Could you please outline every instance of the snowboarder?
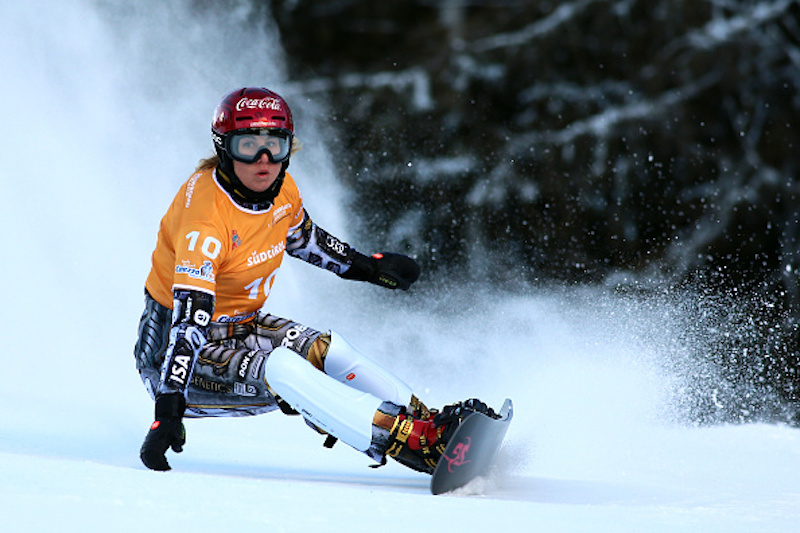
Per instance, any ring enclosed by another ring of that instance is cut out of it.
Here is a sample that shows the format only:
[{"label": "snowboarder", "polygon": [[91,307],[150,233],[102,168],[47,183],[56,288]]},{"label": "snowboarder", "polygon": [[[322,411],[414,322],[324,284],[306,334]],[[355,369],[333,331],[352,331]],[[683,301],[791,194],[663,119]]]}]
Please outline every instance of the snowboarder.
[{"label": "snowboarder", "polygon": [[135,353],[138,371],[155,404],[155,417],[139,453],[144,464],[153,470],[169,470],[166,450],[182,451],[185,440],[184,417],[233,416],[255,415],[279,409],[289,414],[300,412],[311,427],[342,441],[383,465],[387,455],[415,470],[432,473],[454,428],[471,412],[494,413],[478,399],[445,406],[441,411],[427,409],[401,379],[355,349],[336,332],[324,332],[262,311],[285,252],[346,279],[364,281],[391,289],[407,290],[421,272],[412,258],[391,252],[367,256],[323,230],[308,215],[293,177],[286,172],[291,157],[298,149],[290,108],[281,96],[264,88],[241,88],[226,95],[217,106],[212,120],[212,137],[216,155],[200,161],[194,174],[182,186],[161,222],[151,270],[145,284],[145,308],[140,321]]}]

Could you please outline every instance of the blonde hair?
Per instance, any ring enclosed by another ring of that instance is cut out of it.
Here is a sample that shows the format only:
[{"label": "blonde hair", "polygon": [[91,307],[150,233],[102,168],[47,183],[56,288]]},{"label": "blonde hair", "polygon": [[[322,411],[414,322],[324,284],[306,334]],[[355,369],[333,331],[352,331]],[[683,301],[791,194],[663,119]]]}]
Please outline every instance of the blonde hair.
[{"label": "blonde hair", "polygon": [[215,154],[213,156],[201,159],[198,163],[196,167],[195,172],[202,172],[216,167],[219,163],[219,156]]},{"label": "blonde hair", "polygon": [[[196,167],[195,172],[200,172],[215,168],[219,164],[220,160],[218,155],[214,154],[214,155],[200,160]],[[295,136],[292,143],[291,154],[292,156],[301,150],[303,145],[301,141]]]}]

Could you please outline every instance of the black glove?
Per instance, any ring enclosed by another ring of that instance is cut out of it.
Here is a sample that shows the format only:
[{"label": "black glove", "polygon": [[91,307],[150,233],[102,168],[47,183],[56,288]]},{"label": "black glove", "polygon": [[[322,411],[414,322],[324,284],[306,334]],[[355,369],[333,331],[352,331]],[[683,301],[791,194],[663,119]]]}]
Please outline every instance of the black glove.
[{"label": "black glove", "polygon": [[350,268],[339,276],[345,279],[364,281],[388,288],[407,290],[413,282],[417,280],[420,274],[420,268],[414,260],[404,255],[392,253],[377,253],[370,257],[353,250],[353,255]]},{"label": "black glove", "polygon": [[155,421],[151,426],[140,451],[140,457],[145,466],[153,470],[163,471],[171,470],[164,453],[171,447],[177,453],[182,452],[182,447],[185,442],[185,431],[182,420],[185,409],[185,399],[183,394],[161,394],[157,398],[155,408]]}]

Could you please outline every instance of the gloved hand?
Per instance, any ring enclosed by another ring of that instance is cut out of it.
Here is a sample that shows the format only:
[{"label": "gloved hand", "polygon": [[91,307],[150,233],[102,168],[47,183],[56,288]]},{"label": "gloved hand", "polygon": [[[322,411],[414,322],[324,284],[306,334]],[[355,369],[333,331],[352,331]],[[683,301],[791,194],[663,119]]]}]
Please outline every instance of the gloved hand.
[{"label": "gloved hand", "polygon": [[369,282],[386,288],[407,290],[413,282],[417,280],[420,274],[420,268],[414,260],[402,254],[390,253],[377,253],[370,257],[354,251],[350,268],[339,276],[343,278]]},{"label": "gloved hand", "polygon": [[185,442],[185,431],[182,420],[185,409],[185,399],[183,394],[170,393],[157,396],[155,410],[155,419],[145,439],[140,451],[140,457],[145,466],[153,470],[166,471],[171,469],[166,459],[165,453],[171,447],[175,452],[180,453]]}]

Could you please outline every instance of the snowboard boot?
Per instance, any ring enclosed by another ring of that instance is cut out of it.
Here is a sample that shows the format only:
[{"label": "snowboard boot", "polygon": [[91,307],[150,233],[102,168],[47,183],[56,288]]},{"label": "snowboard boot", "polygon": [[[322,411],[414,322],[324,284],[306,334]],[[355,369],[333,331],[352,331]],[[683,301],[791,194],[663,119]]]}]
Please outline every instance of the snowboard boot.
[{"label": "snowboard boot", "polygon": [[480,400],[471,399],[466,401],[446,406],[440,411],[427,409],[420,402],[419,406],[412,404],[411,409],[401,407],[395,415],[391,411],[398,406],[386,403],[378,410],[383,417],[376,417],[375,426],[388,431],[385,450],[385,455],[414,470],[431,474],[442,455],[450,438],[460,423],[471,413],[480,412],[493,417],[497,417],[493,410]]}]

